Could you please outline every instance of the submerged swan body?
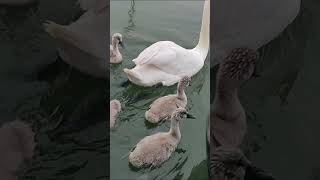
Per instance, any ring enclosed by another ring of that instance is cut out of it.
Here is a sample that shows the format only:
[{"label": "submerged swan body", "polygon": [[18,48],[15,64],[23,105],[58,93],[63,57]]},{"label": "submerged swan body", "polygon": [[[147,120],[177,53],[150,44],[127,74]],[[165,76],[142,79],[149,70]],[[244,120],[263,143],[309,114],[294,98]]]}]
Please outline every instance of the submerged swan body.
[{"label": "submerged swan body", "polygon": [[110,63],[118,63],[122,62],[122,56],[118,48],[120,44],[123,48],[123,42],[122,35],[119,33],[115,33],[112,37],[112,44],[110,46]]},{"label": "submerged swan body", "polygon": [[275,38],[295,19],[299,12],[301,0],[258,0],[260,1],[252,0],[224,0],[222,1],[214,1],[213,10],[213,32],[212,55],[211,66],[218,64],[222,58],[226,56],[229,51],[237,47],[247,47],[256,50],[269,42]]},{"label": "submerged swan body", "polygon": [[217,78],[217,82],[215,95],[213,104],[211,112],[210,135],[214,140],[209,143],[216,145],[227,145],[236,147],[240,145],[243,141],[244,136],[247,128],[245,111],[242,106],[238,97],[238,89],[242,83],[246,81],[250,78],[254,71],[255,64],[258,57],[257,52],[253,50],[245,48],[237,48],[232,51],[221,63],[218,71]]},{"label": "submerged swan body", "polygon": [[185,108],[187,104],[187,97],[185,93],[184,89],[190,84],[191,78],[187,76],[184,76],[180,81],[177,88],[177,92],[178,93],[169,95],[159,98],[156,100],[150,105],[150,110],[146,111],[145,116],[146,120],[147,120],[152,123],[157,123],[162,120],[165,119],[170,119],[171,114],[178,108],[181,107],[181,108]]},{"label": "submerged swan body", "polygon": [[179,108],[172,114],[171,121],[171,126],[169,132],[163,132],[154,134],[150,136],[145,137],[138,143],[133,151],[129,155],[129,161],[132,166],[139,168],[151,166],[153,167],[160,166],[164,162],[169,159],[171,155],[175,150],[180,141],[181,137],[179,126],[179,121],[186,117],[187,113],[184,108]]},{"label": "submerged swan body", "polygon": [[34,154],[35,142],[34,138],[34,134],[31,128],[25,123],[21,121],[18,120],[4,124],[0,128],[0,175],[1,179],[10,180],[17,180],[18,178],[16,173],[26,160],[27,161],[31,160]]},{"label": "submerged swan body", "polygon": [[98,9],[90,9],[83,14],[78,20],[74,22],[69,25],[60,25],[56,23],[49,21],[45,24],[45,29],[53,39],[57,42],[59,54],[64,61],[73,67],[83,72],[96,77],[103,78],[108,77],[106,52],[105,47],[107,47],[107,43],[106,39],[108,39],[107,29],[108,25],[105,18],[108,17],[108,12],[107,5],[108,1],[103,1],[103,5]]},{"label": "submerged swan body", "polygon": [[110,128],[113,128],[115,124],[115,122],[118,116],[118,114],[121,110],[121,105],[120,101],[116,100],[112,100],[111,102],[110,100]]},{"label": "submerged swan body", "polygon": [[124,69],[124,71],[127,76],[129,80],[135,84],[142,86],[152,86],[160,83],[165,86],[170,86],[178,82],[182,77],[187,76],[191,77],[201,70],[204,64],[205,59],[206,59],[209,47],[210,19],[210,0],[205,0],[204,5],[201,30],[198,44],[195,48],[191,49],[186,49],[182,47],[171,41],[160,41],[153,44],[141,52],[137,58],[133,60],[136,66],[132,69]]}]

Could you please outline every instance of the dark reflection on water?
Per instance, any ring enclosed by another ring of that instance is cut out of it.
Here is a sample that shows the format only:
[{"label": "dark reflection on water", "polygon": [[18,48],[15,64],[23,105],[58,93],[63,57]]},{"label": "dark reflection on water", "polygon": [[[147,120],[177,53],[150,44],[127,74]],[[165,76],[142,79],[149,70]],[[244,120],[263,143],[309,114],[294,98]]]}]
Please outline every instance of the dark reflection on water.
[{"label": "dark reflection on water", "polygon": [[[318,109],[320,100],[319,91],[320,87],[319,72],[319,57],[320,27],[319,23],[320,15],[318,9],[320,5],[318,1],[312,0],[304,0],[302,4],[301,12],[295,21],[280,36],[264,47],[259,50],[261,55],[258,69],[261,77],[257,78],[253,78],[244,85],[239,92],[241,101],[245,108],[248,116],[249,133],[248,143],[244,147],[249,157],[256,165],[273,174],[276,179],[289,179],[293,180],[310,179],[319,179],[317,171],[319,167],[320,157],[319,152],[320,148],[319,139],[320,135],[318,130],[319,124]],[[216,74],[211,72],[211,80],[214,80]],[[211,87],[211,94],[213,94],[214,87]],[[216,85],[212,81],[211,85]]]},{"label": "dark reflection on water", "polygon": [[75,1],[56,1],[44,0],[27,7],[0,7],[0,53],[1,57],[0,68],[0,80],[3,85],[0,88],[0,124],[15,120],[17,116],[32,126],[35,133],[36,146],[33,159],[20,175],[23,180],[70,179],[80,180],[97,179],[107,179],[109,173],[108,162],[108,125],[106,121],[106,105],[105,98],[107,94],[105,80],[92,78],[81,73],[67,65],[58,57],[55,45],[52,40],[43,30],[42,23],[48,19],[55,21],[61,24],[68,24],[82,13]]}]

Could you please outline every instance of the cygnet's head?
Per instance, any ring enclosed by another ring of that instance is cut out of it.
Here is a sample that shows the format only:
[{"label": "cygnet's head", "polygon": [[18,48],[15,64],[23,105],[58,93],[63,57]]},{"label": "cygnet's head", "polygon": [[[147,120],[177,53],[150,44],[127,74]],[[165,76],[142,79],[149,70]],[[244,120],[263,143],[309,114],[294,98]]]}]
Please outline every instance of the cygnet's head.
[{"label": "cygnet's head", "polygon": [[114,41],[115,43],[121,45],[124,49],[123,39],[121,34],[119,33],[115,33],[114,35],[113,33],[112,39],[113,43]]},{"label": "cygnet's head", "polygon": [[179,121],[187,117],[188,114],[185,108],[177,108],[172,114],[171,119],[172,117],[172,121],[173,120]]},{"label": "cygnet's head", "polygon": [[248,80],[252,75],[254,71],[256,62],[258,58],[258,52],[254,50],[247,48],[237,48],[232,50],[230,54],[224,59],[220,65],[219,72],[219,77],[224,79],[240,81],[242,82]]},{"label": "cygnet's head", "polygon": [[184,89],[185,87],[186,89],[186,87],[191,85],[190,82],[191,82],[191,78],[189,76],[186,76],[182,77],[182,78],[179,82],[179,86]]}]

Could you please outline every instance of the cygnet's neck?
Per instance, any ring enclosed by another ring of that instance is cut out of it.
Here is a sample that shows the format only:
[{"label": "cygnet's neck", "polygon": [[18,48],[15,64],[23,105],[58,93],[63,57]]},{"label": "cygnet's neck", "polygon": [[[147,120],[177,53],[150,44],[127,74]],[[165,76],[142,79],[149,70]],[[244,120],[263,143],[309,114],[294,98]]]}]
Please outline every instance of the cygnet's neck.
[{"label": "cygnet's neck", "polygon": [[181,139],[181,135],[179,125],[179,121],[175,120],[176,119],[171,119],[171,124],[169,133],[179,141]]},{"label": "cygnet's neck", "polygon": [[204,62],[206,58],[208,53],[209,48],[210,34],[210,0],[205,0],[204,3],[202,19],[201,32],[200,30],[199,40],[197,46],[191,51],[195,51],[199,53],[201,57],[201,58]]},{"label": "cygnet's neck", "polygon": [[113,50],[118,51],[119,51],[118,48],[118,43],[114,38],[112,41],[112,46]]},{"label": "cygnet's neck", "polygon": [[186,100],[186,98],[187,98],[184,90],[185,88],[183,84],[179,82],[177,88],[177,94],[178,98],[182,100]]}]

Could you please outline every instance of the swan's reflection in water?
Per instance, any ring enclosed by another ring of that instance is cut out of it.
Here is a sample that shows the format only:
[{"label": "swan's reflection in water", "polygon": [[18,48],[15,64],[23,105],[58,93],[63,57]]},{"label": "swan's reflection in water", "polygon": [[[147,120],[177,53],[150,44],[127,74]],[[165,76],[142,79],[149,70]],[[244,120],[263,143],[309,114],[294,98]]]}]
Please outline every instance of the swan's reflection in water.
[{"label": "swan's reflection in water", "polygon": [[124,27],[124,32],[125,34],[129,34],[130,32],[135,31],[134,15],[135,13],[135,0],[131,0],[130,8],[128,12],[129,18],[128,22],[128,26]]}]

